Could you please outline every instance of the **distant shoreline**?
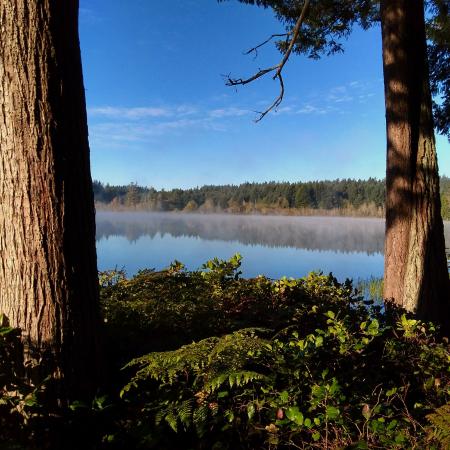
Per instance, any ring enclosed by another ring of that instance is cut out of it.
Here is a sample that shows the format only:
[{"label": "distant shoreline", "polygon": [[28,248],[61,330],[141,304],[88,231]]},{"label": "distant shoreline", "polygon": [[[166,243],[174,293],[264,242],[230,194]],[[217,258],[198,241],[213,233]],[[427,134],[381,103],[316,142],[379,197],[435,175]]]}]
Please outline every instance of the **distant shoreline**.
[{"label": "distant shoreline", "polygon": [[[341,214],[330,215],[332,214],[319,214],[317,211],[316,214],[272,214],[250,213],[237,213],[220,211],[214,212],[206,212],[196,211],[192,212],[180,211],[158,211],[146,209],[123,208],[121,209],[113,208],[100,208],[96,204],[96,212],[125,213],[143,213],[164,214],[188,216],[190,215],[201,216],[206,216],[210,215],[217,216],[221,215],[241,217],[301,217],[322,218],[320,217],[329,218],[343,218],[366,219],[372,219],[385,220],[385,216],[354,216]],[[444,224],[448,224],[450,227],[450,220],[446,219],[443,219]]]},{"label": "distant shoreline", "polygon": [[190,211],[182,210],[157,210],[146,208],[143,206],[137,205],[133,207],[122,205],[112,205],[99,202],[95,202],[96,211],[103,212],[137,212],[158,213],[181,214],[212,215],[221,214],[225,215],[246,216],[275,216],[298,217],[342,217],[365,218],[372,218],[385,219],[384,210],[375,212],[371,207],[365,208],[364,206],[358,209],[343,208],[325,209],[304,208],[300,209],[292,208],[272,208],[268,207],[260,210],[244,211],[232,211],[225,209],[205,210],[194,210]]},{"label": "distant shoreline", "polygon": [[[384,180],[371,179],[365,180],[342,179],[292,183],[281,182],[246,183],[238,185],[215,185],[185,189],[157,190],[151,187],[138,186],[135,182],[125,186],[115,186],[95,181],[93,183],[95,201],[99,210],[203,213],[240,214],[245,215],[256,214],[266,216],[272,215],[279,216],[368,217],[385,218],[385,201],[386,193]],[[441,212],[444,219],[450,220],[450,178],[442,176],[440,180],[441,198]]]}]

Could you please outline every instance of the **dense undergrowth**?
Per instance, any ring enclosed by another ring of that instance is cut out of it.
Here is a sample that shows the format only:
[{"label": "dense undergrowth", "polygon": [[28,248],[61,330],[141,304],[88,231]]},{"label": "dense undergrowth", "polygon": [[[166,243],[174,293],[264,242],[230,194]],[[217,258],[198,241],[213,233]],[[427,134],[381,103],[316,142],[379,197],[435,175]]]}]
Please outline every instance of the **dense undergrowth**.
[{"label": "dense undergrowth", "polygon": [[52,425],[43,387],[30,387],[23,382],[13,354],[19,332],[0,323],[0,419],[2,448],[77,448],[84,441],[83,448],[128,449],[221,449],[372,448],[450,448],[450,348],[446,339],[440,337],[432,324],[423,323],[391,305],[387,307],[360,296],[349,280],[342,284],[332,277],[313,273],[302,279],[270,280],[264,277],[242,279],[239,272],[240,260],[238,254],[229,261],[211,260],[200,271],[188,272],[178,261],[163,272],[143,271],[128,280],[122,272],[104,272],[100,278],[105,340],[109,376],[104,388],[105,395],[99,395],[91,404],[73,403]]}]

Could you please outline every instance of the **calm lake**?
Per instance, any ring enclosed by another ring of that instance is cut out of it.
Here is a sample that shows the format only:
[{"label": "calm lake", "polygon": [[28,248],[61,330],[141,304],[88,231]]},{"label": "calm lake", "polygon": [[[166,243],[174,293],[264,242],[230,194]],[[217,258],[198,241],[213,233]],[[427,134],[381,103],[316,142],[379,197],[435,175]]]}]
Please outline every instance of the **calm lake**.
[{"label": "calm lake", "polygon": [[[226,260],[238,251],[243,257],[242,271],[244,276],[251,277],[262,274],[272,278],[278,278],[284,275],[291,277],[301,277],[313,270],[320,270],[326,273],[332,272],[338,279],[343,280],[348,277],[356,280],[383,276],[383,264],[384,221],[379,219],[319,217],[251,216],[161,213],[101,212],[97,213],[97,246],[99,270],[124,268],[129,276],[144,268],[163,269],[176,259],[184,263],[188,269],[197,269],[206,261],[216,256]],[[445,223],[446,242],[450,244],[450,223]]]}]

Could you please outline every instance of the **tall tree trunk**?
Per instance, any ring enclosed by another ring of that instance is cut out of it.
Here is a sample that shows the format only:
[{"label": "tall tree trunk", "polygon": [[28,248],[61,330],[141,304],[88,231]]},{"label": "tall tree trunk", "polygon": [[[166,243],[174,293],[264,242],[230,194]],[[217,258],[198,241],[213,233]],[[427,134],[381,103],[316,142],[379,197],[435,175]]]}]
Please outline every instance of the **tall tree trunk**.
[{"label": "tall tree trunk", "polygon": [[442,219],[440,211],[439,182],[431,106],[425,32],[423,0],[381,0],[381,12],[387,135],[387,160],[386,181],[387,185],[384,296],[411,311],[416,310],[420,317],[442,323],[448,328],[450,315],[450,289],[446,261]]},{"label": "tall tree trunk", "polygon": [[78,32],[78,0],[0,0],[0,7],[0,312],[6,315],[12,325],[22,328],[25,360],[33,367],[29,376],[37,382],[50,373],[59,382],[61,398],[80,398],[91,394],[95,388],[98,363],[98,289],[95,242],[95,219],[90,168],[87,122]]}]

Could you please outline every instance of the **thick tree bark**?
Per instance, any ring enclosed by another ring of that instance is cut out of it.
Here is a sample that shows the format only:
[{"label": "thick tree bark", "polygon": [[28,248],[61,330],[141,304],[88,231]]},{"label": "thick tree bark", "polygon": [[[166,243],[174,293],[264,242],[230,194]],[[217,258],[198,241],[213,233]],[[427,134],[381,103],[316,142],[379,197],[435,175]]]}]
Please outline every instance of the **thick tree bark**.
[{"label": "thick tree bark", "polygon": [[450,288],[446,262],[442,220],[440,211],[439,182],[436,151],[433,126],[426,46],[423,0],[381,0],[381,10],[387,137],[387,158],[386,181],[387,185],[384,296],[410,311],[417,311],[420,317],[442,323],[448,328],[450,313]]},{"label": "thick tree bark", "polygon": [[90,168],[87,122],[78,33],[78,0],[0,0],[0,7],[0,312],[5,314],[12,325],[22,328],[26,360],[32,367],[30,377],[36,381],[49,374],[59,381],[59,395],[63,398],[79,398],[92,394],[97,381],[98,353],[98,289],[95,242],[95,219]]}]

